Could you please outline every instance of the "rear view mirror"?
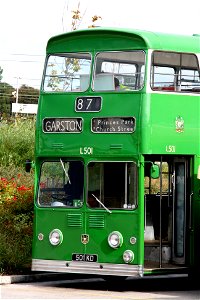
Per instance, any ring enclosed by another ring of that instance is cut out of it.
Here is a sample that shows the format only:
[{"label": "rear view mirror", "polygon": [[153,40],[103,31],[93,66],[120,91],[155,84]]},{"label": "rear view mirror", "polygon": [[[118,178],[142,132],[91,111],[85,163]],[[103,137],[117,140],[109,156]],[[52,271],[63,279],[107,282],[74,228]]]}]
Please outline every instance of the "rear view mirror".
[{"label": "rear view mirror", "polygon": [[152,179],[156,179],[159,178],[160,174],[160,170],[158,165],[156,164],[152,164],[150,171],[150,176]]},{"label": "rear view mirror", "polygon": [[25,171],[29,173],[31,169],[32,165],[32,161],[28,159],[27,159],[25,163]]},{"label": "rear view mirror", "polygon": [[198,166],[197,179],[200,179],[200,165]]}]

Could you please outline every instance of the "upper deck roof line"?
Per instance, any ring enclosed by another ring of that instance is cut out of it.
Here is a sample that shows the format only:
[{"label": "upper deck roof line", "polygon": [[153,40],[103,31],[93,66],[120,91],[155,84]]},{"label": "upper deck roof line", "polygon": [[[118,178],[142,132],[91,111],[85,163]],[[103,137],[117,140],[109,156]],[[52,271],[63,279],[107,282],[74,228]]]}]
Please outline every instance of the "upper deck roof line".
[{"label": "upper deck roof line", "polygon": [[98,35],[102,34],[111,34],[131,36],[137,36],[144,40],[147,48],[156,49],[164,49],[173,51],[180,51],[193,52],[200,53],[200,35],[195,34],[191,35],[186,35],[166,33],[162,33],[142,30],[127,28],[123,28],[101,27],[97,27],[95,28],[91,28],[73,31],[61,34],[50,38],[48,44],[52,42],[58,41],[62,39],[67,39],[71,37],[75,37],[87,35],[90,36],[95,34],[93,33],[98,33]]}]

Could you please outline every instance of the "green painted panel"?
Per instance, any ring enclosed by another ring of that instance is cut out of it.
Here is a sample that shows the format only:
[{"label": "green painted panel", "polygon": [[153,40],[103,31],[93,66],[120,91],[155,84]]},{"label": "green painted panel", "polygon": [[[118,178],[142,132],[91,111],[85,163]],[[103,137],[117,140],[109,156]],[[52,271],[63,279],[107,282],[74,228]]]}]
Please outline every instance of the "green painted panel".
[{"label": "green painted panel", "polygon": [[198,153],[199,149],[199,117],[200,109],[199,104],[200,96],[191,97],[190,95],[170,94],[158,94],[148,94],[143,98],[142,125],[142,140],[141,149],[143,153],[154,154],[152,153],[163,154],[193,154]]},{"label": "green painted panel", "polygon": [[156,49],[174,51],[181,51],[190,53],[194,52],[199,53],[200,51],[200,36],[178,35],[174,34],[160,33],[156,33],[148,31],[143,31],[131,29],[103,28],[93,28],[95,29],[79,30],[71,32],[61,35],[53,37],[49,40],[47,47],[47,53],[57,52],[61,52],[74,51],[83,51],[87,50],[91,51],[96,50],[107,50],[132,49]]},{"label": "green painted panel", "polygon": [[[79,94],[75,95],[65,94],[55,94],[41,95],[39,107],[40,114],[38,115],[37,124],[37,132],[38,142],[36,150],[36,155],[43,156],[80,156],[84,147],[92,147],[92,156],[116,156],[133,155],[138,153],[138,139],[140,128],[140,103],[141,95],[138,93],[122,95],[112,93],[101,93],[103,105],[100,112],[93,113],[89,112],[88,113],[74,112],[76,97],[80,96]],[[135,117],[135,131],[132,133],[96,133],[92,132],[91,127],[92,118],[97,118],[114,117]],[[81,117],[83,121],[83,131],[79,133],[44,133],[42,129],[43,120],[46,118],[66,118],[77,118]],[[53,105],[53,103],[57,101],[58,96],[59,98],[59,105]]]}]

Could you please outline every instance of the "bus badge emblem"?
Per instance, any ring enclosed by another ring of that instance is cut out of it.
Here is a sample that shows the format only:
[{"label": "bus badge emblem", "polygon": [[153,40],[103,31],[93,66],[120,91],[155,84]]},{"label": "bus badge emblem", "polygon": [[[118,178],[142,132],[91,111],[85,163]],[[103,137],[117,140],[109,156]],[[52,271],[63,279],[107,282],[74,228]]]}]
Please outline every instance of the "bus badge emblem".
[{"label": "bus badge emblem", "polygon": [[83,244],[87,244],[89,241],[89,235],[85,234],[82,234],[81,237],[81,241]]},{"label": "bus badge emblem", "polygon": [[176,124],[176,132],[180,133],[184,132],[184,121],[182,117],[178,116],[177,118],[176,116],[175,126]]}]

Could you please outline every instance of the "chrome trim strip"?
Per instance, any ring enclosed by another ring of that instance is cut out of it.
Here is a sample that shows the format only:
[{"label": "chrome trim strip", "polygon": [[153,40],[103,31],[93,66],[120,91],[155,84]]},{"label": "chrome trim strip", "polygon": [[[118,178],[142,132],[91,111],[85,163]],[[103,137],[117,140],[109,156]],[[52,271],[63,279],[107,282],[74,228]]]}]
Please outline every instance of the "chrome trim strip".
[{"label": "chrome trim strip", "polygon": [[105,275],[128,276],[142,277],[143,275],[143,266],[141,265],[116,264],[102,263],[75,262],[75,261],[53,260],[32,259],[32,271],[45,271],[56,272],[73,273],[86,274]]}]

